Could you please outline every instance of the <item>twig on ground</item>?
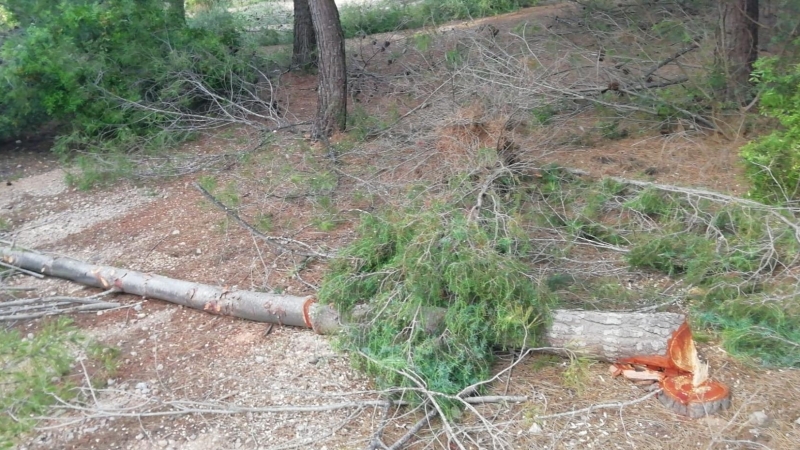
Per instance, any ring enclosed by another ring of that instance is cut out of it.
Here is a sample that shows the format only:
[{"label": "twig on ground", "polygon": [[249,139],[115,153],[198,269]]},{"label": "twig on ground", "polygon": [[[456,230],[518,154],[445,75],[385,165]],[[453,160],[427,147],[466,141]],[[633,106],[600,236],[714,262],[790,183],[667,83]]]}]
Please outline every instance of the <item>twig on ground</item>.
[{"label": "twig on ground", "polygon": [[637,399],[625,402],[618,402],[593,405],[587,408],[549,415],[537,416],[534,418],[537,420],[543,420],[569,416],[573,416],[579,414],[586,413],[601,409],[618,409],[640,403],[649,399],[657,395],[662,392],[660,388],[644,396]]},{"label": "twig on ground", "polygon": [[35,291],[36,289],[37,288],[31,287],[24,287],[4,286],[0,285],[0,290],[7,291]]},{"label": "twig on ground", "polygon": [[382,418],[379,425],[373,433],[372,438],[365,450],[370,450],[383,449],[387,448],[382,439],[382,435],[385,428],[388,423],[390,413],[392,406],[393,402],[389,398],[386,403],[383,407],[383,413]]},{"label": "twig on ground", "polygon": [[393,444],[387,450],[399,450],[405,447],[406,443],[424,427],[431,420],[438,415],[438,409],[432,408],[423,418],[418,421],[402,436]]},{"label": "twig on ground", "polygon": [[645,80],[655,73],[659,69],[664,66],[670,63],[685,54],[700,47],[697,43],[693,43],[693,44],[678,51],[669,57],[659,62],[652,68],[646,73],[642,77],[642,79]]},{"label": "twig on ground", "polygon": [[[109,290],[87,297],[73,297],[57,296],[15,300],[6,302],[0,302],[0,322],[31,319],[74,312],[82,312],[103,310],[122,307],[119,303],[101,301],[100,298],[119,291],[116,289]],[[81,306],[63,307],[71,304],[78,304]]]},{"label": "twig on ground", "polygon": [[48,316],[64,314],[74,312],[80,312],[95,311],[116,308],[122,305],[116,303],[101,302],[92,304],[84,305],[68,308],[58,309],[26,314],[0,315],[0,322],[9,321],[24,320],[44,317]]},{"label": "twig on ground", "polygon": [[[316,251],[309,244],[289,238],[269,236],[262,233],[253,226],[241,218],[237,212],[222,203],[218,200],[210,193],[197,183],[193,184],[206,198],[249,231],[254,235],[279,248],[284,251],[300,256],[326,258],[332,258],[333,255]],[[286,247],[291,244],[307,249],[307,251],[299,251]]]}]

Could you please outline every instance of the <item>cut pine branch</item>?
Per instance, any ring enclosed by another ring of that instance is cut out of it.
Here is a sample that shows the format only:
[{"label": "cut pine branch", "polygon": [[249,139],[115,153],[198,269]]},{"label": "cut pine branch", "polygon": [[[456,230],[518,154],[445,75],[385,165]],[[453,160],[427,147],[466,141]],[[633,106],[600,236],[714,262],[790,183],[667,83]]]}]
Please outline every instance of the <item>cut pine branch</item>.
[{"label": "cut pine branch", "polygon": [[[625,371],[651,371],[663,389],[662,402],[675,411],[693,417],[715,412],[729,406],[730,392],[725,386],[709,381],[699,380],[693,375],[705,370],[700,364],[689,328],[683,315],[665,312],[651,313],[555,310],[543,339],[552,347],[561,348],[566,353],[616,363],[619,373],[625,375]],[[82,284],[170,302],[220,315],[226,315],[261,322],[309,328],[320,334],[334,334],[344,329],[338,312],[330,306],[318,304],[314,296],[303,297],[248,291],[208,285],[113,267],[94,265],[66,257],[56,257],[7,247],[0,249],[0,258],[7,264],[45,275],[66,279]],[[444,316],[441,310],[430,308],[425,323],[440,321]],[[440,327],[428,326],[432,331]]]}]

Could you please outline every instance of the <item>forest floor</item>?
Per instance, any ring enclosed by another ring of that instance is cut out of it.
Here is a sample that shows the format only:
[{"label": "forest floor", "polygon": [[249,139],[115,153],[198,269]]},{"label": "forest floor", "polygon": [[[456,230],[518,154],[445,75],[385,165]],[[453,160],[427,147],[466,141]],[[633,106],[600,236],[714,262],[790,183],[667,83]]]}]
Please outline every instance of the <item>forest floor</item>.
[{"label": "forest floor", "polygon": [[[308,295],[319,285],[326,267],[324,261],[300,262],[257,239],[203,199],[192,183],[212,174],[221,188],[232,185],[241,201],[241,213],[270,234],[290,237],[320,248],[336,250],[353,240],[357,211],[381,207],[380,193],[335,184],[321,165],[325,149],[307,141],[302,131],[277,132],[266,146],[253,150],[257,132],[233,127],[186,144],[178,152],[195,155],[243,154],[247,156],[221,169],[135,183],[123,181],[84,193],[65,184],[65,173],[56,160],[42,150],[47,144],[31,139],[0,147],[0,216],[12,226],[8,234],[20,245],[82,260],[216,285]],[[305,330],[254,323],[187,309],[156,300],[119,296],[115,300],[128,304],[142,303],[142,307],[74,317],[86,334],[120,350],[119,368],[90,405],[95,413],[74,410],[43,424],[18,447],[28,449],[262,449],[295,448],[336,449],[365,448],[384,419],[382,409],[357,407],[310,412],[297,409],[279,413],[259,411],[255,408],[361,402],[379,397],[370,381],[351,366],[349,358],[333,349],[331,339]],[[732,387],[733,407],[717,416],[693,420],[674,415],[653,399],[625,407],[600,409],[534,423],[532,416],[572,411],[594,405],[634,400],[646,394],[627,380],[610,378],[606,364],[585,362],[577,382],[567,360],[534,354],[495,382],[491,392],[530,397],[528,403],[480,406],[478,410],[495,422],[494,434],[477,432],[470,448],[491,448],[503,445],[510,448],[634,448],[638,449],[739,448],[795,449],[800,441],[800,370],[757,368],[731,357],[713,341],[700,345],[700,353],[711,362],[712,376]],[[736,158],[739,142],[716,135],[696,133],[661,134],[655,132],[537,154],[537,143],[520,138],[520,148],[541,163],[555,163],[601,176],[615,176],[700,188],[739,196],[748,190]],[[299,121],[312,119],[316,106],[315,76],[285,74],[279,86],[287,113]],[[476,29],[489,22],[503,33],[522,22],[551,23],[559,7],[549,6],[453,26]],[[39,293],[81,296],[96,291],[63,280],[15,277],[10,283],[35,287]],[[423,415],[399,408],[392,412],[382,440],[392,443]],[[421,431],[409,448],[449,448],[436,420]],[[381,161],[373,161],[384,185],[410,185],[414,170],[380,167]],[[388,103],[378,85],[373,98],[353,107],[386,110]],[[157,411],[182,400],[186,413],[160,416],[125,411]],[[668,277],[655,275],[647,279],[632,279],[628,289],[640,289],[639,284],[667,285]],[[500,356],[496,369],[508,366],[510,356]],[[212,403],[218,412],[191,412]],[[235,412],[232,405],[254,407],[250,412]],[[36,330],[39,320],[17,326]],[[333,144],[346,145],[346,136],[338,136]],[[466,413],[462,420],[479,428]]]}]

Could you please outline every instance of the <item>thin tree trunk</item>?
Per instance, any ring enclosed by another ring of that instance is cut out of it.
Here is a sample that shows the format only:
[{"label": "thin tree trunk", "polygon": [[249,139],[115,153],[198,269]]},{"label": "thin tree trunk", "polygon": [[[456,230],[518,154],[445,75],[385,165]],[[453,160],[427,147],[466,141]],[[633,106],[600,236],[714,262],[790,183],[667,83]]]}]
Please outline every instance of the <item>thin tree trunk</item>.
[{"label": "thin tree trunk", "polygon": [[309,4],[309,0],[294,0],[294,33],[293,44],[292,65],[298,68],[307,69],[316,63],[316,38]]},{"label": "thin tree trunk", "polygon": [[759,0],[724,0],[725,4],[724,30],[722,34],[725,38],[725,53],[728,67],[727,74],[728,79],[725,91],[725,99],[732,102],[745,103],[751,99],[750,78],[753,68],[753,64],[758,56],[758,36]]},{"label": "thin tree trunk", "polygon": [[312,137],[316,139],[324,139],[337,131],[342,131],[346,128],[347,86],[344,38],[337,8],[333,0],[310,0],[309,4],[319,52],[318,59],[319,70],[318,87],[318,106],[317,115],[312,132]]}]

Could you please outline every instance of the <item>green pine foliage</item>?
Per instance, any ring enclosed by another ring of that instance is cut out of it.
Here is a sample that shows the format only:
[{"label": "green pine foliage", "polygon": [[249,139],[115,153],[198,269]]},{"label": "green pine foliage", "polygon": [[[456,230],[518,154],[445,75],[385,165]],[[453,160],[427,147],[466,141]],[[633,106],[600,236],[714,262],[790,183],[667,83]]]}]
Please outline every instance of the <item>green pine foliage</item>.
[{"label": "green pine foliage", "polygon": [[81,397],[75,385],[87,382],[85,373],[75,374],[73,370],[76,355],[85,354],[84,365],[89,371],[91,382],[103,383],[116,372],[118,365],[118,350],[84,338],[68,318],[63,317],[53,320],[48,320],[38,329],[25,335],[14,329],[0,330],[0,387],[0,449],[13,448],[19,437],[33,428],[37,423],[38,417],[47,416],[51,406],[61,400],[68,401]]},{"label": "green pine foliage", "polygon": [[800,367],[800,321],[796,320],[800,312],[800,306],[797,301],[778,302],[771,300],[760,284],[745,284],[741,286],[733,286],[720,282],[710,288],[693,307],[693,315],[696,325],[718,331],[725,349],[735,355],[746,357],[757,363],[769,366]]},{"label": "green pine foliage", "polygon": [[341,341],[341,345],[355,355],[359,365],[376,378],[380,387],[421,387],[447,394],[454,394],[489,375],[495,348],[536,345],[553,301],[547,290],[540,290],[526,273],[531,268],[523,262],[530,251],[523,236],[511,227],[492,226],[468,219],[463,210],[438,206],[424,213],[396,212],[380,216],[364,216],[359,231],[360,237],[346,249],[334,264],[319,293],[320,300],[334,305],[358,323]]},{"label": "green pine foliage", "polygon": [[[753,185],[749,193],[753,198],[771,203],[796,203],[800,198],[800,64],[787,67],[778,58],[764,58],[757,61],[754,77],[762,87],[760,106],[766,116],[775,118],[783,127],[741,148],[741,155],[746,164],[747,175]],[[800,47],[800,39],[796,45]]]},{"label": "green pine foliage", "polygon": [[236,87],[237,80],[250,78],[252,70],[245,60],[237,55],[244,43],[231,16],[223,11],[211,11],[200,14],[188,26],[169,17],[164,8],[164,2],[153,0],[61,0],[53,2],[34,2],[13,17],[22,25],[17,31],[6,36],[0,53],[0,137],[9,137],[48,123],[61,124],[62,135],[55,147],[63,153],[76,149],[93,151],[159,149],[189,136],[188,132],[178,129],[167,135],[161,131],[176,119],[174,115],[152,109],[131,107],[132,102],[144,105],[174,105],[173,110],[201,112],[210,99],[193,82],[199,80],[213,93],[221,94]]}]

